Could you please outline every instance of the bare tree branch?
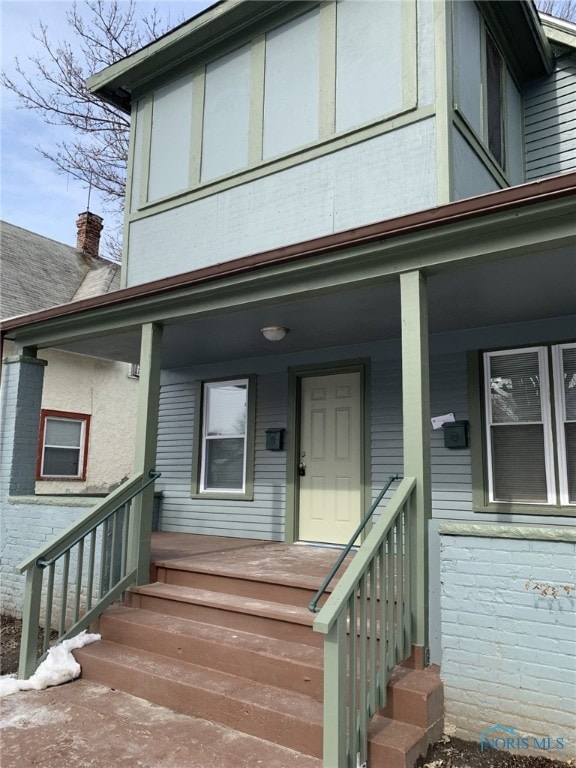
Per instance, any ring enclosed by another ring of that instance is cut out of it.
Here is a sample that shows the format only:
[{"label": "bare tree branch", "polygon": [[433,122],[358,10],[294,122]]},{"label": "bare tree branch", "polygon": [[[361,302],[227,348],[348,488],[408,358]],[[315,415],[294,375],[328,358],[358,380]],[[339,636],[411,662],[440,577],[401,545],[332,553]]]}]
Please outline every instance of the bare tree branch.
[{"label": "bare tree branch", "polygon": [[[91,75],[136,51],[166,32],[172,25],[163,20],[157,8],[147,15],[138,15],[136,1],[122,2],[118,0],[85,0],[80,7],[75,1],[66,15],[70,42],[53,39],[47,25],[41,22],[33,35],[39,46],[39,53],[23,62],[15,60],[15,76],[2,72],[0,79],[4,87],[17,96],[19,108],[32,110],[48,124],[64,128],[71,137],[54,144],[36,147],[42,156],[53,164],[58,172],[71,175],[101,192],[108,213],[120,214],[123,208],[128,147],[129,117],[112,106],[95,98],[86,88],[85,81]],[[120,233],[115,237],[107,236],[108,250],[118,254]]]},{"label": "bare tree branch", "polygon": [[538,10],[546,14],[572,22],[576,22],[576,0],[536,0],[536,5]]}]

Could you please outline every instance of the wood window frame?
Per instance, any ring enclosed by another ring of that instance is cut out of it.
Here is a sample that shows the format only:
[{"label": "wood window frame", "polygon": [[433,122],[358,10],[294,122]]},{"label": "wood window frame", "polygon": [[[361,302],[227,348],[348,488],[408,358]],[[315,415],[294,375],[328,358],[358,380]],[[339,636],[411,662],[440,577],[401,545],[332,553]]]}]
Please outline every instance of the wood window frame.
[{"label": "wood window frame", "polygon": [[[479,513],[576,517],[576,502],[568,502],[567,483],[567,461],[565,445],[558,435],[563,414],[558,397],[560,372],[558,358],[562,349],[576,347],[575,341],[554,343],[469,352],[468,357],[468,389],[470,409],[470,423],[473,511]],[[490,458],[488,440],[489,425],[486,410],[486,372],[484,366],[484,354],[489,353],[510,353],[526,351],[535,349],[541,350],[549,386],[545,395],[549,399],[549,418],[545,417],[549,443],[545,443],[552,464],[549,475],[552,485],[548,503],[535,503],[512,501],[490,501],[489,468]]]},{"label": "wood window frame", "polygon": [[[88,454],[90,431],[91,415],[82,413],[41,409],[37,462],[36,479],[40,481],[86,481]],[[46,423],[49,418],[61,420],[78,422],[82,424],[80,444],[78,448],[79,452],[78,475],[48,475],[44,473]]]}]

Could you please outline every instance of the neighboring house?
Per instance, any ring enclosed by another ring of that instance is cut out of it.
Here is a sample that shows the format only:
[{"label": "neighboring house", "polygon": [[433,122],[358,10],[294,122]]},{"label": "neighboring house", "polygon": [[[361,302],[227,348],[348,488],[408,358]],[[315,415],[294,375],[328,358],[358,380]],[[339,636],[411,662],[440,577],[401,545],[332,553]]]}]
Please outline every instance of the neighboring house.
[{"label": "neighboring house", "polygon": [[[342,2],[222,2],[89,80],[92,91],[133,116],[121,292],[6,322],[3,335],[17,343],[136,361],[142,347],[141,378],[149,397],[141,403],[136,470],[144,476],[156,465],[164,497],[161,530],[255,539],[336,544],[347,540],[390,474],[416,477],[417,561],[412,643],[442,668],[447,729],[470,739],[498,722],[541,737],[568,735],[574,724],[576,443],[576,290],[575,233],[576,150],[576,26],[537,14],[532,2]],[[10,385],[40,386],[33,357],[12,366]],[[19,399],[21,429],[39,417]],[[15,459],[7,469],[25,478],[26,467]],[[431,428],[430,418],[442,416],[449,427]],[[148,575],[145,557],[138,579]]]},{"label": "neighboring house", "polygon": [[[46,365],[41,400],[40,422],[37,437],[34,487],[29,487],[38,502],[46,501],[45,497],[82,496],[84,505],[95,505],[95,497],[108,494],[133,472],[137,379],[131,376],[130,364],[47,348],[38,353]],[[108,294],[118,289],[120,280],[120,266],[98,255],[102,218],[87,211],[78,216],[76,247],[57,242],[6,222],[0,222],[0,313],[3,318],[13,318],[52,307]],[[54,508],[49,526],[39,525],[41,513],[15,517],[12,526],[7,520],[3,545],[11,548],[11,559],[23,557],[32,543],[39,545],[45,538],[46,532],[68,525],[72,519],[66,509],[60,513]],[[10,359],[17,355],[14,342],[5,340],[2,357]],[[13,607],[14,598],[7,589],[2,609]],[[5,576],[5,586],[14,581],[14,575]]]}]

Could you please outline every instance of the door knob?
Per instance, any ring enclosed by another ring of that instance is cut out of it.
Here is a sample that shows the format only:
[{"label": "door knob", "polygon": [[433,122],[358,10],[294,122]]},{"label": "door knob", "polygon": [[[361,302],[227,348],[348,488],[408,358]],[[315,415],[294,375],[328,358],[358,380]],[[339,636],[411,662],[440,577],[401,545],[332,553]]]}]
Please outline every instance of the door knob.
[{"label": "door knob", "polygon": [[301,476],[305,476],[306,472],[306,466],[305,464],[301,462],[298,466],[298,475]]}]

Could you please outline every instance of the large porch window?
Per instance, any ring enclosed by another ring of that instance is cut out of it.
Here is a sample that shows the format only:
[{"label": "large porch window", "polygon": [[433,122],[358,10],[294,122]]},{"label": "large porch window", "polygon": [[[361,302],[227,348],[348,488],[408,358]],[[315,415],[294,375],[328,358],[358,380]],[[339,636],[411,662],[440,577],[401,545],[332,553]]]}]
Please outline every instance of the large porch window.
[{"label": "large porch window", "polygon": [[253,384],[248,377],[230,380],[203,382],[201,393],[201,428],[197,435],[199,442],[197,493],[201,495],[240,495],[244,497],[250,490],[253,444]]},{"label": "large porch window", "polygon": [[576,505],[576,344],[571,343],[549,347],[543,346],[488,352],[483,355],[484,373],[484,400],[487,490],[488,504],[510,503],[553,506]]}]

